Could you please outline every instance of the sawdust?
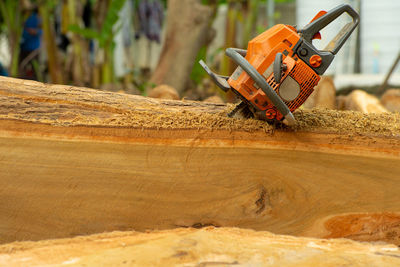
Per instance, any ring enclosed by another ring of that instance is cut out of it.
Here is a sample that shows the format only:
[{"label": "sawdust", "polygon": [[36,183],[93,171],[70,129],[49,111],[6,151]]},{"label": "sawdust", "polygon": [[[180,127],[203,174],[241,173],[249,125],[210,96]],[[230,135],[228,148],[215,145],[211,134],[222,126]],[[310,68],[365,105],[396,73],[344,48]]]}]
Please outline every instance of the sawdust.
[{"label": "sawdust", "polygon": [[266,122],[253,119],[228,118],[227,114],[235,107],[231,104],[204,103],[193,101],[162,100],[130,95],[99,91],[85,88],[56,85],[50,85],[24,80],[0,78],[0,119],[10,119],[61,126],[87,126],[120,127],[142,129],[166,129],[170,130],[193,129],[223,130],[253,132],[264,132],[271,135],[275,130],[327,133],[335,133],[347,135],[356,135],[392,137],[398,137],[400,132],[400,113],[374,114],[367,114],[351,111],[339,111],[323,109],[299,110],[294,113],[298,124],[290,127],[280,124],[271,125]]},{"label": "sawdust", "polygon": [[94,126],[123,127],[145,129],[171,130],[188,129],[195,129],[200,130],[204,129],[217,131],[220,130],[254,132],[261,131],[271,135],[275,130],[346,134],[351,135],[360,135],[392,137],[399,137],[400,133],[400,113],[366,114],[360,112],[350,111],[340,111],[323,109],[299,110],[294,113],[297,123],[293,126],[287,126],[280,123],[272,124],[252,118],[248,119],[230,118],[226,115],[233,109],[233,105],[228,105],[225,109],[217,113],[196,112],[184,110],[180,111],[173,111],[155,106],[142,107],[137,109],[134,108],[128,111],[124,110],[115,110],[111,113],[102,111],[96,112],[81,110],[77,113],[77,109],[60,111],[56,114],[47,113],[43,110],[37,113],[33,110],[22,114],[7,114],[0,117],[7,119],[15,119],[61,126]]},{"label": "sawdust", "polygon": [[[295,116],[297,121],[296,125],[291,127],[281,124],[277,124],[273,125],[266,122],[254,119],[240,119],[227,117],[227,115],[233,107],[231,104],[226,110],[216,114],[200,113],[185,111],[179,112],[172,112],[166,111],[157,113],[146,111],[131,111],[115,118],[106,120],[100,123],[105,125],[129,127],[147,129],[145,128],[168,129],[198,129],[221,130],[254,132],[261,131],[271,134],[276,130],[291,131],[316,132],[338,133],[338,134],[383,136],[392,137],[399,137],[400,133],[400,113],[382,114],[364,114],[359,112],[349,111],[337,111],[324,109],[302,110],[295,112]],[[81,121],[77,120],[71,124],[79,125]]]},{"label": "sawdust", "polygon": [[124,114],[119,118],[106,121],[106,124],[111,125],[117,123],[118,126],[124,126],[137,128],[176,129],[197,129],[220,130],[241,131],[252,132],[256,131],[273,132],[274,127],[265,122],[253,119],[249,120],[239,119],[233,119],[226,116],[230,109],[228,109],[217,114],[201,113],[185,111],[179,112],[173,112],[163,111],[155,113],[146,111],[131,111]]},{"label": "sawdust", "polygon": [[400,137],[400,113],[395,113],[367,114],[354,111],[341,111],[322,109],[314,109],[312,110],[300,110],[294,113],[298,124],[293,129],[300,131],[306,131],[328,132],[342,134],[371,135],[375,135],[391,137]]}]

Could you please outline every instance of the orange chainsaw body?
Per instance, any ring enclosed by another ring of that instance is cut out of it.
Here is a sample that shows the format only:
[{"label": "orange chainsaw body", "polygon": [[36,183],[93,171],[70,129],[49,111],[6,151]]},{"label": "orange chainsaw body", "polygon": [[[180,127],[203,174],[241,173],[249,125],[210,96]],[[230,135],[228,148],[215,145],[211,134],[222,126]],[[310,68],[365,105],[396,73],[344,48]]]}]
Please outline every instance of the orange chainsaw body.
[{"label": "orange chainsaw body", "polygon": [[[312,92],[314,87],[318,84],[320,77],[316,72],[300,59],[296,55],[293,50],[294,46],[298,43],[301,38],[294,27],[287,25],[280,24],[274,26],[255,38],[249,42],[246,56],[246,60],[264,77],[267,82],[284,101],[292,112],[302,105]],[[238,67],[228,80],[229,85],[239,94],[259,110],[264,113],[267,119],[274,119],[281,120],[282,116],[270,101],[266,95],[244,70]],[[282,76],[281,83],[277,84],[273,77],[273,70],[272,68],[275,56],[279,51],[283,56],[283,62],[287,67]]]},{"label": "orange chainsaw body", "polygon": [[[292,26],[281,24],[274,26],[252,40],[248,44],[247,50],[232,48],[227,48],[225,52],[238,66],[230,77],[215,74],[201,59],[200,63],[210,76],[213,81],[225,92],[231,90],[237,94],[242,101],[228,116],[233,117],[239,110],[246,118],[248,113],[259,119],[270,121],[280,121],[284,119],[290,124],[296,122],[292,112],[301,106],[311,94],[318,83],[322,74],[327,70],[337,53],[344,44],[359,23],[359,15],[350,5],[341,5],[327,12],[321,10],[304,28],[299,30]],[[321,38],[320,31],[340,16],[346,13],[352,20],[338,31],[337,35],[331,40],[326,48],[321,50],[314,47],[312,40]]]}]

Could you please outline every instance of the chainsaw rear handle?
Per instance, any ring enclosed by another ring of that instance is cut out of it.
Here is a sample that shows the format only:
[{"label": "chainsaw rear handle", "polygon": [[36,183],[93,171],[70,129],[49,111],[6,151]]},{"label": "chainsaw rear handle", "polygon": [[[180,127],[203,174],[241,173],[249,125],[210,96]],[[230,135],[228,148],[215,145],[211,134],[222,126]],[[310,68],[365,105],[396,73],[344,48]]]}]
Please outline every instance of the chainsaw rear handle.
[{"label": "chainsaw rear handle", "polygon": [[236,51],[236,49],[232,48],[226,48],[226,55],[239,65],[257,84],[271,101],[273,104],[289,123],[291,125],[295,124],[295,119],[293,115],[287,106],[283,101],[277,94],[269,85],[260,73],[241,55],[243,50]]},{"label": "chainsaw rear handle", "polygon": [[337,18],[344,13],[346,13],[350,15],[352,19],[352,23],[350,28],[343,35],[338,41],[335,47],[331,52],[335,55],[340,49],[346,41],[350,36],[359,23],[359,14],[349,5],[343,4],[329,11],[325,14],[314,21],[305,26],[300,32],[301,32],[304,39],[311,43],[314,35],[324,28]]}]

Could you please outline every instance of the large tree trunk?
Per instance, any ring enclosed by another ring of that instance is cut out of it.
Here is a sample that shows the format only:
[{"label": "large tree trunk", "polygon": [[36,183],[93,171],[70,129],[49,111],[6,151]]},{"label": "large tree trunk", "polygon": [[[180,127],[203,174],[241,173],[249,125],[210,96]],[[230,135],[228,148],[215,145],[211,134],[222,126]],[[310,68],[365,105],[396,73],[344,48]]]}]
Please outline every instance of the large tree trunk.
[{"label": "large tree trunk", "polygon": [[398,192],[400,181],[400,115],[387,113],[378,115],[335,111],[300,111],[295,113],[298,123],[295,129],[288,128],[279,130],[261,121],[227,118],[226,113],[233,107],[222,104],[152,99],[142,97],[60,85],[48,85],[36,82],[0,77],[0,241],[35,240],[130,229],[139,230],[211,225],[220,226],[234,226],[287,234],[321,237],[348,237],[365,240],[383,240],[399,244],[400,196]]},{"label": "large tree trunk", "polygon": [[207,39],[210,19],[212,18],[213,10],[212,8],[201,4],[199,0],[168,0],[167,30],[166,37],[158,65],[152,75],[151,82],[158,85],[165,84],[172,86],[180,93],[184,91],[191,73],[197,55],[201,47],[206,43]]},{"label": "large tree trunk", "polygon": [[202,229],[180,229],[154,232],[150,233],[120,232],[108,233],[71,239],[49,240],[37,242],[21,242],[0,246],[0,264],[8,267],[17,266],[158,266],[292,266],[298,267],[321,266],[327,267],[348,266],[384,266],[391,267],[400,265],[400,251],[395,245],[361,243],[348,240],[326,240],[275,235],[269,233],[233,228],[207,228]]}]

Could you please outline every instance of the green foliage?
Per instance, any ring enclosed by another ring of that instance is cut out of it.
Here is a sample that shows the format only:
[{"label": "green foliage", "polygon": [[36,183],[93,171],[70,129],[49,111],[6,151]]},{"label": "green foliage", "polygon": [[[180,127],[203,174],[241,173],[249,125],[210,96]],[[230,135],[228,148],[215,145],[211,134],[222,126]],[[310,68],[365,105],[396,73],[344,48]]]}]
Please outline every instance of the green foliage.
[{"label": "green foliage", "polygon": [[4,21],[10,31],[12,30],[16,30],[17,27],[21,27],[20,23],[21,19],[21,17],[20,6],[19,1],[11,0],[4,0],[0,1],[0,8],[1,20]]},{"label": "green foliage", "polygon": [[[201,0],[201,3],[205,5],[215,4],[213,3],[217,2],[218,5],[223,4],[227,4],[229,2],[235,2],[244,3],[248,1],[249,0]],[[287,3],[294,2],[297,0],[274,0],[275,3]],[[269,1],[270,0],[260,0],[260,2],[265,3]]]},{"label": "green foliage", "polygon": [[[120,30],[122,25],[116,28],[115,26],[119,19],[119,12],[124,5],[126,0],[110,0],[107,11],[106,16],[101,26],[100,30],[93,29],[83,28],[77,25],[70,25],[69,28],[70,31],[80,35],[85,38],[97,40],[100,48],[104,51],[104,57],[103,61],[100,66],[101,70],[101,83],[105,84],[113,82],[115,78],[113,70],[113,52],[115,45],[113,40],[116,33]],[[96,54],[98,57],[99,53]]]},{"label": "green foliage", "polygon": [[196,58],[195,63],[191,72],[190,77],[196,84],[200,84],[200,83],[205,76],[206,78],[206,74],[207,74],[202,67],[198,62],[202,59],[205,59],[206,57],[207,51],[207,47],[205,46],[203,46],[199,51]]},{"label": "green foliage", "polygon": [[94,39],[98,41],[101,48],[103,48],[111,44],[115,33],[119,31],[120,27],[113,31],[114,26],[117,22],[119,18],[119,12],[123,6],[126,0],[112,0],[109,5],[106,17],[103,23],[100,31],[95,31],[97,30],[91,29],[83,28],[77,25],[70,25],[69,30],[82,36],[89,39]]},{"label": "green foliage", "polygon": [[1,34],[4,30],[5,32],[6,24],[5,26],[4,16],[1,14],[3,14],[1,10],[0,11],[0,15],[1,13],[0,20],[0,32]]},{"label": "green foliage", "polygon": [[53,10],[58,5],[59,1],[60,0],[46,0],[44,1],[46,6],[48,9],[49,10]]},{"label": "green foliage", "polygon": [[32,65],[38,81],[40,82],[44,82],[44,78],[41,69],[40,71],[40,66],[38,60],[37,61],[36,59],[32,61]]},{"label": "green foliage", "polygon": [[218,4],[216,5],[225,4],[229,1],[225,0],[201,0],[201,3],[204,5],[211,5]]},{"label": "green foliage", "polygon": [[23,18],[21,10],[20,2],[15,0],[0,0],[0,14],[4,22],[4,26],[0,28],[6,32],[9,40],[9,45],[11,49],[11,58],[10,75],[15,77],[18,76],[18,64],[19,58],[20,48],[19,44],[21,39],[23,26]]},{"label": "green foliage", "polygon": [[68,29],[72,32],[76,33],[86,38],[91,39],[98,39],[100,35],[97,31],[93,30],[94,29],[83,28],[75,24],[73,25],[69,25],[69,27]]}]

